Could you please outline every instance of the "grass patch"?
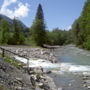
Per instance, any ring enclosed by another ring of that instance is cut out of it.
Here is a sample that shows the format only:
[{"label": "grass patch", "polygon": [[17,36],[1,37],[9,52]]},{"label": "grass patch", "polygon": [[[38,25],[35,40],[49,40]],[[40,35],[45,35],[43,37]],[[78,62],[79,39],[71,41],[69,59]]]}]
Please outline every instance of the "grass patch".
[{"label": "grass patch", "polygon": [[5,56],[4,61],[9,63],[13,66],[19,69],[23,68],[24,65],[25,67],[25,64],[14,59],[7,57],[6,58]]},{"label": "grass patch", "polygon": [[25,44],[28,45],[32,46],[36,46],[35,42],[30,38],[26,38],[25,40]]},{"label": "grass patch", "polygon": [[0,90],[9,90],[7,89],[2,85],[0,85]]}]

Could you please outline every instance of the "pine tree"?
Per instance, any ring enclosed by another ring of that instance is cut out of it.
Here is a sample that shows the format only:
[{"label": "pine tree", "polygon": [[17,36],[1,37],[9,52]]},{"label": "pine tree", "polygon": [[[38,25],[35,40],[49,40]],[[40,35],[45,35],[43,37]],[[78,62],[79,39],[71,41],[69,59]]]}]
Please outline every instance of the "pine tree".
[{"label": "pine tree", "polygon": [[46,40],[46,32],[45,28],[44,17],[43,10],[41,4],[39,4],[36,15],[35,19],[31,28],[32,34],[32,38],[36,44],[36,45],[40,46],[44,46],[42,45],[45,44]]}]

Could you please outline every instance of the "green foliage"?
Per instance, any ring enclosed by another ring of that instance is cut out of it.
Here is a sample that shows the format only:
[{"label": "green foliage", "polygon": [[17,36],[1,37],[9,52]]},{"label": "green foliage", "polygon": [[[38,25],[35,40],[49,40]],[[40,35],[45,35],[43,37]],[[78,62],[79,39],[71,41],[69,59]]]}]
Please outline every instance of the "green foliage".
[{"label": "green foliage", "polygon": [[87,40],[83,43],[83,47],[88,50],[90,50],[90,35],[85,39]]},{"label": "green foliage", "polygon": [[24,32],[24,29],[19,21],[15,19],[13,20],[13,24],[12,25],[7,21],[3,19],[0,19],[0,44],[12,44],[16,45],[20,44],[24,44],[25,39],[25,35],[28,33],[26,31],[24,36],[24,34],[23,30]]},{"label": "green foliage", "polygon": [[21,23],[17,23],[19,22],[15,19],[14,20],[14,31],[13,36],[11,40],[12,41],[11,44],[19,45],[20,44],[24,44],[25,37],[24,36],[23,31],[22,33],[23,27],[19,24]]},{"label": "green foliage", "polygon": [[49,44],[52,45],[62,45],[70,43],[70,41],[66,39],[69,39],[68,35],[69,36],[70,35],[67,31],[61,30],[57,28],[53,29],[53,31],[49,32],[48,31],[48,36]]},{"label": "green foliage", "polygon": [[90,39],[89,41],[90,37],[89,39],[90,33],[90,0],[87,0],[85,4],[82,12],[80,17],[76,20],[72,26],[73,28],[72,29],[74,33],[75,38],[74,38],[76,45],[78,45],[87,49],[89,49],[90,47]]},{"label": "green foliage", "polygon": [[64,41],[65,37],[64,39],[64,34],[61,32],[64,32],[57,29],[56,29],[52,31],[53,36],[52,37],[53,43],[57,45],[63,45]]},{"label": "green foliage", "polygon": [[71,30],[67,31],[64,31],[65,35],[64,36],[65,39],[66,37],[65,44],[70,44],[74,43],[74,38],[73,31]]},{"label": "green foliage", "polygon": [[75,38],[74,37],[76,45],[82,45],[84,40],[84,34],[80,27],[80,26],[77,22],[74,30],[74,34]]},{"label": "green foliage", "polygon": [[44,16],[41,4],[39,4],[36,15],[35,19],[31,28],[32,38],[32,39],[35,43],[35,44],[39,46],[44,46],[42,45],[46,43],[46,33],[44,20]]},{"label": "green foliage", "polygon": [[8,58],[10,57],[5,57],[4,61],[5,59],[5,62],[7,62],[12,65],[19,69],[23,68],[24,64],[14,59]]},{"label": "green foliage", "polygon": [[35,42],[34,41],[31,37],[27,37],[26,39],[25,37],[25,44],[28,45],[32,46],[36,46]]},{"label": "green foliage", "polygon": [[0,29],[0,43],[2,43],[7,44],[10,36],[10,27],[9,29],[10,26],[8,22],[4,20],[1,20]]}]

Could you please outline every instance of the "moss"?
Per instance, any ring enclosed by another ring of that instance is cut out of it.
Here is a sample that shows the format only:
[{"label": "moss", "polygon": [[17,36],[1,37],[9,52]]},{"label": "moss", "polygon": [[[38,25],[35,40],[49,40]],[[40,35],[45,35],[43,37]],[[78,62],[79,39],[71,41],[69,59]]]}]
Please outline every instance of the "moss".
[{"label": "moss", "polygon": [[6,58],[5,56],[4,61],[9,63],[19,69],[23,68],[23,67],[25,64],[14,59],[7,57]]},{"label": "moss", "polygon": [[0,85],[0,90],[9,90],[7,89],[2,85]]}]

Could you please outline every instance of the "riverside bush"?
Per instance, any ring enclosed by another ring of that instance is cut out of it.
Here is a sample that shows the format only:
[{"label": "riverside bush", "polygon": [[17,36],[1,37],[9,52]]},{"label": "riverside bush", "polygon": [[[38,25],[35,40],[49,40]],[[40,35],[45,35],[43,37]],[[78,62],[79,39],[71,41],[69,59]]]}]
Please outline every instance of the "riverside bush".
[{"label": "riverside bush", "polygon": [[83,45],[84,48],[88,50],[90,50],[90,34],[86,39],[86,40]]}]

